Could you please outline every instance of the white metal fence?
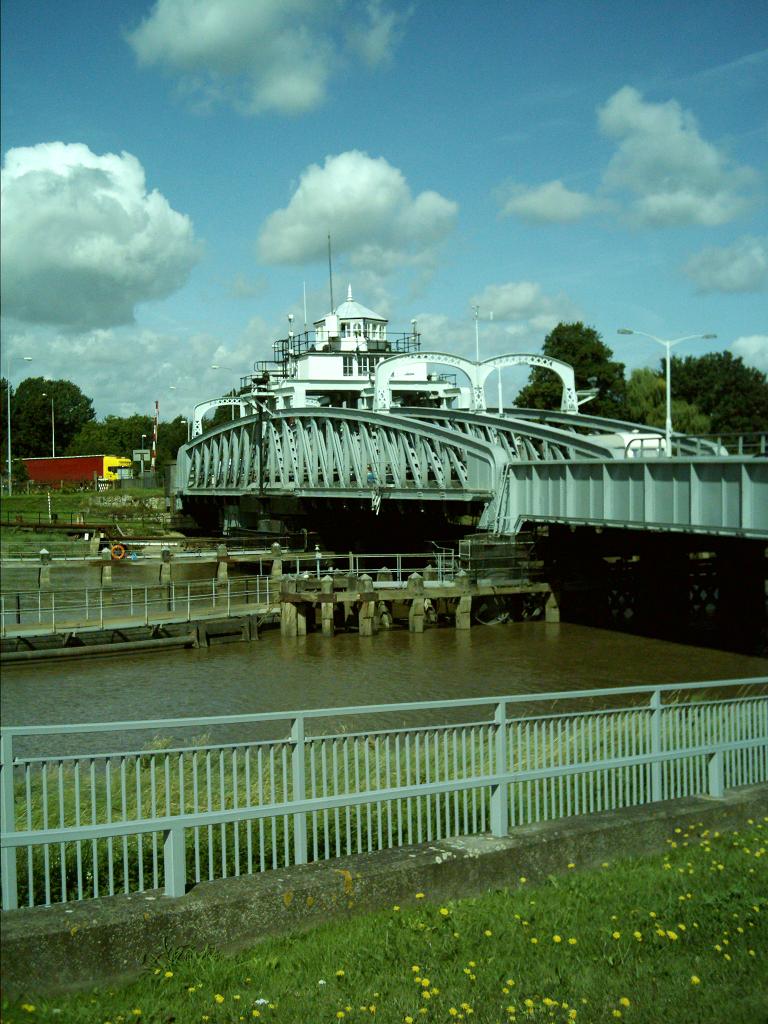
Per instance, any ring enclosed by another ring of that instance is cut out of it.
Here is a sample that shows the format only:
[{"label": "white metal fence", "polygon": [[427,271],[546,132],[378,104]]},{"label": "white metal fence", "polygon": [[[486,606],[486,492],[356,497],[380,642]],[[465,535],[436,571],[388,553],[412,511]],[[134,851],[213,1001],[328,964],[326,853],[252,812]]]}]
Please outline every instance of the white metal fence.
[{"label": "white metal fence", "polygon": [[215,579],[183,583],[171,583],[149,586],[70,588],[58,591],[44,590],[21,591],[0,596],[0,633],[4,637],[27,633],[37,635],[60,632],[69,629],[90,629],[122,625],[126,626],[167,622],[182,622],[213,615],[229,616],[274,606],[279,603],[280,579],[268,576],[232,577],[220,582]]},{"label": "white metal fence", "polygon": [[[515,825],[699,795],[722,796],[726,788],[768,781],[768,676],[751,679],[475,699],[140,722],[14,727],[2,730],[2,897],[4,910],[162,888],[168,896],[181,896],[189,883],[484,832],[503,837]],[[54,737],[65,732],[97,747],[81,755],[31,757],[19,752],[25,737]],[[117,751],[100,750],[98,737],[118,734],[125,745]],[[212,734],[221,728],[238,730],[238,739],[215,740]],[[131,745],[130,736],[149,733],[163,740]],[[175,744],[170,737],[179,730],[199,738]],[[390,728],[393,716],[404,724]]]}]

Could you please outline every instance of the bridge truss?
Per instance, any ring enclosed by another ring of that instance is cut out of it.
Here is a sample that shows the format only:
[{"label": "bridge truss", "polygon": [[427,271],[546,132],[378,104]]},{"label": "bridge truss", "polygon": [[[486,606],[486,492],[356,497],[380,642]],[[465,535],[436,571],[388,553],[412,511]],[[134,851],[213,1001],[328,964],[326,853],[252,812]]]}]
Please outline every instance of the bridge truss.
[{"label": "bridge truss", "polygon": [[275,498],[309,499],[331,505],[359,498],[378,513],[384,502],[433,501],[473,507],[481,527],[513,534],[526,519],[587,522],[597,525],[693,530],[756,537],[768,536],[768,462],[765,458],[738,461],[711,450],[701,457],[701,443],[680,438],[680,457],[630,458],[606,444],[606,433],[636,430],[636,425],[580,414],[519,410],[507,415],[419,407],[386,411],[338,408],[286,409],[274,412],[259,407],[257,413],[218,425],[180,448],[177,465],[177,487],[184,499],[222,499],[231,506],[247,496],[260,499],[263,509]]}]

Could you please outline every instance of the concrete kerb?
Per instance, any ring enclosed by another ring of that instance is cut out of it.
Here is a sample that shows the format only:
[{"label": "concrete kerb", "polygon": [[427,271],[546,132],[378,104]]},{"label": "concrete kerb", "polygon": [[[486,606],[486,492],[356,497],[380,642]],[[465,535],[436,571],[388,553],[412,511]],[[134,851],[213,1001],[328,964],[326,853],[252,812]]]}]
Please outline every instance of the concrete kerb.
[{"label": "concrete kerb", "polygon": [[170,950],[214,948],[229,951],[256,945],[261,937],[300,931],[355,913],[411,905],[420,891],[431,901],[465,898],[493,889],[518,885],[522,875],[533,885],[565,870],[570,861],[585,870],[615,858],[660,853],[673,828],[698,824],[723,829],[742,826],[747,818],[768,814],[768,784],[729,791],[723,799],[694,798],[513,828],[508,838],[484,836],[446,839],[421,845],[200,884],[180,899],[166,899],[159,890],[60,906],[7,912],[2,915],[2,958],[4,990],[7,997],[33,997],[127,981]]}]

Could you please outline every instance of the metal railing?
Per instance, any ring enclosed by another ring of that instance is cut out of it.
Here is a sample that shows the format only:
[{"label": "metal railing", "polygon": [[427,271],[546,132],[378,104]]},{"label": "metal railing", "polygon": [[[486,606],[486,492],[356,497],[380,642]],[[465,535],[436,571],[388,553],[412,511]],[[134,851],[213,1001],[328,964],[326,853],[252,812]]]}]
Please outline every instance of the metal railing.
[{"label": "metal railing", "polygon": [[0,595],[0,635],[7,637],[17,635],[55,633],[66,630],[154,624],[166,622],[188,622],[200,617],[237,615],[278,605],[280,597],[280,579],[264,575],[235,577],[222,581],[214,579],[147,586],[72,588],[56,591],[41,589]]},{"label": "metal railing", "polygon": [[[187,884],[484,832],[503,837],[516,825],[700,795],[721,798],[727,788],[768,781],[768,676],[749,679],[327,709],[220,717],[5,728],[1,732],[2,904],[5,910],[163,888],[166,896],[183,896]],[[19,752],[27,737],[51,738],[65,734],[68,743],[78,734],[83,754],[34,756]],[[105,750],[108,735],[122,737],[118,752]],[[169,737],[180,730],[196,739],[173,743]],[[216,740],[211,734],[222,729],[239,735]],[[142,743],[142,734],[162,738]]]}]

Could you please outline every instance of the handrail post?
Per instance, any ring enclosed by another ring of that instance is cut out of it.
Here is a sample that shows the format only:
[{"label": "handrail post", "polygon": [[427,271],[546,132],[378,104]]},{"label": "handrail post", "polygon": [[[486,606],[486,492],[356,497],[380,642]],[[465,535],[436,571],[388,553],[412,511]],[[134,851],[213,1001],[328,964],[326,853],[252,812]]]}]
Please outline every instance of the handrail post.
[{"label": "handrail post", "polygon": [[714,752],[708,760],[707,766],[708,774],[708,795],[712,798],[721,799],[725,796],[724,773],[724,755],[722,749]]},{"label": "handrail post", "polygon": [[56,623],[55,618],[55,592],[51,591],[51,608],[52,632],[55,632]]},{"label": "handrail post", "polygon": [[[651,710],[650,731],[650,753],[657,755],[662,753],[662,710],[663,706],[661,690],[655,690],[652,695],[650,703]],[[650,797],[652,802],[657,802],[663,800],[662,769],[662,764],[660,760],[652,760],[651,765],[651,792]]]},{"label": "handrail post", "polygon": [[104,616],[103,593],[103,588],[100,588],[99,593],[99,616],[100,628],[103,629],[104,627]]},{"label": "handrail post", "polygon": [[180,897],[185,894],[186,886],[186,862],[184,828],[181,824],[177,824],[164,831],[163,860],[165,885],[164,892],[165,897]]},{"label": "handrail post", "polygon": [[[292,797],[294,801],[306,799],[305,744],[304,718],[298,715],[291,723],[292,763]],[[304,812],[298,812],[293,815],[294,833],[294,864],[307,864],[307,831],[306,816]]]},{"label": "handrail post", "polygon": [[[13,768],[13,750],[12,735],[4,733],[0,737],[0,761],[2,765],[0,780],[0,829],[5,835],[16,831]],[[17,870],[16,847],[4,847],[0,853],[0,866],[2,873],[2,910],[18,909]]]},{"label": "handrail post", "polygon": [[148,589],[145,585],[144,590],[144,595],[145,617],[145,625],[149,625],[149,610],[148,593]]},{"label": "handrail post", "polygon": [[[506,836],[508,832],[508,782],[499,782],[492,786],[490,805],[490,815],[491,835],[499,837]],[[507,759],[508,755],[506,701],[500,701],[496,706],[494,718],[495,731],[494,742],[494,772],[497,776],[507,772]]]},{"label": "handrail post", "polygon": [[6,635],[5,608],[5,598],[3,594],[0,598],[0,613],[2,622],[1,635],[4,636]]},{"label": "handrail post", "polygon": [[227,580],[227,610],[226,612],[228,618],[231,613],[231,581],[228,575]]},{"label": "handrail post", "polygon": [[187,582],[187,622],[191,621],[191,587],[190,582]]}]

